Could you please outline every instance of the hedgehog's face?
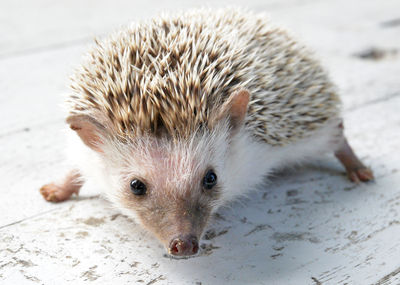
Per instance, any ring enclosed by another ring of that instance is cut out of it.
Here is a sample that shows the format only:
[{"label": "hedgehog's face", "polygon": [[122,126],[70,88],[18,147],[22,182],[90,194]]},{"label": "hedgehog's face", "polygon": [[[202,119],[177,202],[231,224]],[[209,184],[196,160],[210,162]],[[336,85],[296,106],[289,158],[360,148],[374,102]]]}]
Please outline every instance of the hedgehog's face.
[{"label": "hedgehog's face", "polygon": [[172,255],[185,256],[196,254],[199,248],[198,242],[212,212],[217,205],[224,187],[225,174],[223,165],[227,146],[226,135],[217,137],[207,132],[193,137],[191,141],[171,141],[164,139],[141,138],[140,141],[126,146],[124,165],[119,166],[119,184],[113,200],[144,225],[143,226],[156,235]]},{"label": "hedgehog's face", "polygon": [[[78,133],[84,142],[92,148],[101,153],[108,172],[112,176],[109,190],[106,194],[115,203],[140,222],[162,242],[170,254],[177,256],[188,256],[196,254],[199,248],[199,240],[212,212],[220,205],[224,193],[227,180],[232,174],[226,173],[226,161],[231,139],[241,122],[233,121],[235,114],[227,112],[238,106],[231,102],[224,118],[218,118],[211,128],[203,129],[194,134],[188,139],[172,139],[168,136],[160,137],[149,135],[133,139],[128,143],[116,143],[101,135],[101,144],[97,143],[85,142],[86,133]],[[248,93],[246,93],[245,104],[241,103],[244,107],[244,113],[239,117],[243,120],[248,100]],[[86,129],[85,125],[81,122],[77,130]],[[90,137],[99,137],[90,133]]]}]

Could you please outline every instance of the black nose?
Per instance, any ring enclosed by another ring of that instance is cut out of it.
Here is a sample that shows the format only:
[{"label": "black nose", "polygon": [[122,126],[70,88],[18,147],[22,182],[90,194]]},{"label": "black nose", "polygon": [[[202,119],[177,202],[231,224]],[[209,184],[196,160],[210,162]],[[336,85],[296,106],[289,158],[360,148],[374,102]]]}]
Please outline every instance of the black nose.
[{"label": "black nose", "polygon": [[193,255],[197,253],[199,248],[198,243],[198,241],[196,237],[192,235],[182,235],[173,239],[170,243],[169,250],[170,254],[177,256],[188,256]]}]

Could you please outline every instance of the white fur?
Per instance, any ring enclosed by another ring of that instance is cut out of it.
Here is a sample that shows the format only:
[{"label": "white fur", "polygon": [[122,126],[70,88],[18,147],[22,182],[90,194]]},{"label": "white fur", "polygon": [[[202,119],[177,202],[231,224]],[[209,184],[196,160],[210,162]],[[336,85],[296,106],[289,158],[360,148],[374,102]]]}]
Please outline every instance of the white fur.
[{"label": "white fur", "polygon": [[226,182],[224,197],[224,202],[232,200],[238,196],[246,194],[248,190],[252,190],[259,184],[261,184],[266,176],[275,170],[321,156],[326,153],[333,153],[337,147],[342,138],[341,130],[338,126],[341,120],[337,119],[332,119],[324,125],[324,126],[307,137],[285,146],[271,146],[262,142],[255,141],[244,129],[238,136],[231,148],[229,156],[226,165],[226,172],[230,173],[230,177]]},{"label": "white fur", "polygon": [[[259,184],[263,183],[266,176],[277,169],[334,151],[342,138],[338,119],[333,119],[308,137],[283,147],[270,145],[256,140],[244,128],[229,141],[229,131],[226,124],[222,124],[210,134],[208,133],[195,137],[185,143],[158,142],[154,144],[150,139],[143,139],[134,144],[124,144],[108,141],[104,147],[104,153],[100,154],[92,150],[82,143],[76,134],[72,134],[69,139],[69,154],[73,167],[79,169],[85,181],[94,185],[115,205],[131,217],[136,218],[135,210],[122,207],[120,202],[122,189],[129,183],[129,178],[140,177],[149,180],[159,188],[159,195],[163,195],[162,191],[163,183],[174,184],[177,191],[176,195],[181,195],[180,191],[195,183],[199,183],[206,168],[210,166],[214,168],[218,176],[218,181],[221,185],[222,194],[219,200],[213,205],[213,211],[225,203],[254,189]],[[152,149],[160,150],[160,154],[152,154]]]}]

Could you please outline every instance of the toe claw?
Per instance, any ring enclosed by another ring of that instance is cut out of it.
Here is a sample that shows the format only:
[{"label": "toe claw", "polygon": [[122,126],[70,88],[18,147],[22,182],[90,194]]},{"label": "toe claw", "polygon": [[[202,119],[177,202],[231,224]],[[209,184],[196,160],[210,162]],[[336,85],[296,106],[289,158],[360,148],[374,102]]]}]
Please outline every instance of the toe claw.
[{"label": "toe claw", "polygon": [[348,169],[347,171],[349,179],[353,182],[357,183],[357,184],[361,182],[366,182],[374,180],[374,176],[372,172],[369,168],[359,168],[357,169]]},{"label": "toe claw", "polygon": [[365,182],[369,181],[374,180],[374,176],[371,170],[367,168],[363,168],[365,169],[359,169],[357,172],[360,179],[360,180]]}]

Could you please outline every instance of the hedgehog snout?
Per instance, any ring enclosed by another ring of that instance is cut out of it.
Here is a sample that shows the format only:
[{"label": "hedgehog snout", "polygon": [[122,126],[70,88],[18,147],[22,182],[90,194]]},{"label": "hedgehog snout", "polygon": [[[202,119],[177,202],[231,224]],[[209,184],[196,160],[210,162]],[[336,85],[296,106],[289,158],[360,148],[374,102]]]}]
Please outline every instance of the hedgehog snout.
[{"label": "hedgehog snout", "polygon": [[171,240],[169,247],[169,253],[175,256],[189,256],[197,254],[199,247],[198,239],[193,235],[181,235]]}]

